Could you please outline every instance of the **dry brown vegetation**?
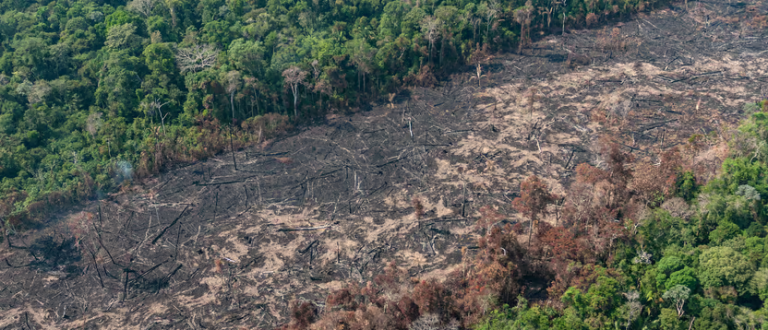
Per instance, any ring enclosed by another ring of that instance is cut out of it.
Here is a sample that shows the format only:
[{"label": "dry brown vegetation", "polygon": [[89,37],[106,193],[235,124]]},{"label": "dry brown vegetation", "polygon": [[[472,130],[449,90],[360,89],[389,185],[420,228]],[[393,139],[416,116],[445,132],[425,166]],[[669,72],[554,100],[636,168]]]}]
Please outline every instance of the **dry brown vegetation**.
[{"label": "dry brown vegetation", "polygon": [[[762,2],[740,9],[724,1],[681,4],[602,30],[576,31],[539,40],[517,54],[499,55],[432,88],[412,88],[351,117],[329,116],[325,125],[310,127],[236,154],[238,171],[226,155],[138,182],[121,193],[50,219],[39,219],[46,227],[12,235],[13,247],[0,250],[0,328],[218,328],[333,327],[377,324],[399,329],[415,322],[447,326],[470,323],[492,306],[479,297],[495,293],[512,302],[517,294],[544,301],[571,286],[586,286],[594,280],[576,268],[566,273],[567,260],[609,259],[608,248],[627,234],[613,216],[639,214],[659,194],[667,194],[679,168],[691,169],[702,183],[713,176],[728,153],[731,128],[743,117],[742,106],[765,88],[768,62],[762,52],[766,45]],[[553,194],[567,198],[549,207],[533,231],[531,256],[522,255],[531,225],[511,207],[523,180],[535,174]],[[435,78],[425,69],[412,84],[432,85]],[[137,169],[162,167],[163,157],[153,157]],[[528,279],[536,276],[554,282],[548,285]],[[264,128],[247,127],[255,137]],[[685,213],[673,203],[662,206]],[[51,205],[65,196],[50,196]],[[229,141],[211,141],[213,148]],[[356,295],[366,297],[362,302],[349,298]],[[563,222],[578,230],[564,230]]]}]

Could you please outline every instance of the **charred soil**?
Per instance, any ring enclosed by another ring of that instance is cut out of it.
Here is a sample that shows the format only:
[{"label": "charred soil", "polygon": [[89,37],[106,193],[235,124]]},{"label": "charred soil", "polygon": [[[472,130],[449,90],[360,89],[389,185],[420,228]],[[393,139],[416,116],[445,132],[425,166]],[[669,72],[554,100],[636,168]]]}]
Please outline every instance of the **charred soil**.
[{"label": "charred soil", "polygon": [[[288,302],[297,298],[323,305],[326,294],[348,282],[367,282],[392,260],[415,278],[443,277],[462,261],[462,247],[472,248],[486,229],[475,226],[482,206],[491,205],[506,217],[499,224],[526,221],[510,207],[522,180],[535,173],[558,195],[565,195],[576,165],[586,162],[599,167],[602,161],[595,149],[596,141],[605,135],[636,156],[635,163],[656,164],[662,151],[688,143],[691,136],[698,135],[702,150],[693,162],[715,174],[727,152],[728,131],[744,116],[743,105],[768,93],[768,39],[765,3],[705,1],[680,4],[598,30],[582,30],[543,38],[518,55],[498,54],[483,65],[479,83],[473,67],[431,88],[413,88],[398,94],[392,100],[348,116],[328,115],[323,125],[311,126],[253,149],[237,152],[237,170],[229,154],[177,169],[49,220],[46,228],[13,235],[11,248],[0,249],[0,329],[35,328],[149,329],[172,328],[272,328],[288,320]],[[536,300],[543,294],[534,280],[529,295]],[[557,224],[557,211],[544,220]]]}]

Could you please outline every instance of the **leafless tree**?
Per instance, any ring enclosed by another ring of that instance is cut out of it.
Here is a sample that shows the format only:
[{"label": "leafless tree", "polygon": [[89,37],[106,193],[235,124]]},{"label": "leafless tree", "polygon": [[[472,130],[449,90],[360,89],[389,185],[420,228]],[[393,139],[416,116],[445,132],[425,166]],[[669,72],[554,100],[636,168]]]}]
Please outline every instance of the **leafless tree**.
[{"label": "leafless tree", "polygon": [[302,70],[296,66],[292,66],[285,70],[282,74],[285,80],[285,82],[291,89],[293,95],[294,101],[294,114],[297,118],[298,116],[297,106],[299,94],[299,89],[300,85],[305,83],[305,80],[307,76],[307,72]]},{"label": "leafless tree", "polygon": [[195,72],[201,71],[215,64],[219,51],[214,45],[194,45],[189,47],[177,49],[176,60],[177,60],[177,64],[181,72],[184,73],[188,71]]},{"label": "leafless tree", "polygon": [[642,249],[638,252],[638,256],[634,258],[633,258],[632,262],[635,264],[651,264],[652,262],[652,254],[648,253]]},{"label": "leafless tree", "polygon": [[161,103],[157,97],[153,97],[153,101],[144,103],[143,105],[149,110],[150,115],[154,115],[154,111],[158,111],[158,115],[161,120],[161,125],[163,132],[164,136],[166,133],[164,125],[164,118],[169,114],[167,113],[164,115],[161,110],[163,106],[168,104],[170,101],[163,103]]},{"label": "leafless tree", "polygon": [[631,291],[623,294],[628,300],[625,306],[627,315],[627,321],[626,330],[629,330],[629,327],[634,320],[639,316],[642,310],[643,306],[639,300],[640,296],[637,291]]},{"label": "leafless tree", "polygon": [[475,63],[476,67],[476,77],[478,81],[478,87],[481,87],[481,80],[480,80],[482,76],[482,68],[480,63],[479,61]]},{"label": "leafless tree", "polygon": [[551,24],[553,9],[554,11],[554,7],[555,6],[549,8],[549,10],[543,9],[541,11],[547,15],[547,28],[549,29]]},{"label": "leafless tree", "polygon": [[478,81],[478,87],[481,87],[480,79],[482,78],[482,68],[481,63],[489,59],[487,48],[487,43],[481,47],[478,42],[476,48],[470,56],[470,62],[475,65],[476,69],[476,77]]},{"label": "leafless tree", "polygon": [[430,51],[429,56],[430,62],[432,57],[432,50],[435,42],[439,34],[440,29],[444,22],[440,19],[430,15],[424,18],[421,23],[421,28],[422,32],[425,36],[429,42],[430,46]]},{"label": "leafless tree", "polygon": [[134,0],[129,2],[126,6],[128,10],[138,13],[146,17],[150,16],[152,11],[156,4],[156,0]]},{"label": "leafless tree", "polygon": [[442,322],[439,315],[433,313],[429,313],[421,316],[409,325],[409,330],[454,330],[459,328],[458,323],[455,319],[451,319],[450,323],[445,324]]}]

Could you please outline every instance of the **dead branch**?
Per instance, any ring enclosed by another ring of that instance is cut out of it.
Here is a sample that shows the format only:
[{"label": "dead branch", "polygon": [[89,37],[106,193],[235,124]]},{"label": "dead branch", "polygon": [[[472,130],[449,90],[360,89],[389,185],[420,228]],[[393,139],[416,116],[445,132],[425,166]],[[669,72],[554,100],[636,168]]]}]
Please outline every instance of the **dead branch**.
[{"label": "dead branch", "polygon": [[199,181],[195,181],[194,184],[198,186],[213,186],[224,185],[228,184],[241,183],[248,179],[255,178],[253,177],[257,177],[260,175],[250,175],[252,176],[248,176],[238,179],[240,180],[235,180],[222,182],[214,183],[200,183]]},{"label": "dead branch", "polygon": [[157,264],[152,267],[135,278],[129,281],[130,282],[135,282],[142,278],[146,275],[153,271],[162,265],[166,263],[172,259],[168,259],[166,260],[161,262]]},{"label": "dead branch", "polygon": [[151,243],[153,245],[164,235],[169,228],[176,224],[183,214],[186,212],[190,205],[188,204],[187,204],[183,211],[178,215],[176,219],[175,219],[167,226],[155,237]]},{"label": "dead branch", "polygon": [[318,243],[318,240],[314,240],[305,248],[297,251],[301,254],[303,254],[310,250],[312,247]]},{"label": "dead branch", "polygon": [[712,71],[704,73],[698,74],[693,75],[685,78],[679,79],[672,81],[672,83],[684,81],[692,79],[700,76],[704,76],[717,74],[723,72],[723,70],[720,70],[716,71]]},{"label": "dead branch", "polygon": [[326,225],[313,227],[309,227],[291,228],[281,228],[276,231],[280,232],[284,232],[301,231],[306,231],[323,229],[331,227],[339,223],[339,221],[335,221],[334,223]]},{"label": "dead branch", "polygon": [[669,119],[671,120],[666,120],[664,121],[651,124],[648,125],[638,130],[640,132],[645,132],[649,130],[663,126],[671,122],[674,122],[678,120],[679,119]]},{"label": "dead branch", "polygon": [[194,72],[201,71],[215,64],[219,51],[212,45],[194,45],[189,47],[177,49],[176,60],[182,74],[188,71]]}]

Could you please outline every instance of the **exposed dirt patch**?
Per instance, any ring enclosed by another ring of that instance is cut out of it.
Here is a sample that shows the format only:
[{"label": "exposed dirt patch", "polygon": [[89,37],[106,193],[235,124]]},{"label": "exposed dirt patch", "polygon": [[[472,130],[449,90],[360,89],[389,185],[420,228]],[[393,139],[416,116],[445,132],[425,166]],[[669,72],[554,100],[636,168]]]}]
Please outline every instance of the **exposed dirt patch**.
[{"label": "exposed dirt patch", "polygon": [[[322,305],[325,294],[351,281],[368,282],[392,260],[416,277],[442,277],[461,263],[463,247],[474,245],[481,229],[473,227],[481,206],[494,205],[513,222],[523,220],[509,208],[522,179],[536,173],[558,194],[565,194],[574,166],[585,161],[598,166],[603,162],[593,150],[598,136],[608,133],[643,162],[657,162],[659,152],[685,142],[694,133],[710,136],[711,147],[698,155],[697,162],[715,164],[727,154],[722,144],[727,128],[743,117],[742,106],[768,91],[767,34],[752,27],[754,17],[741,2],[692,2],[686,12],[680,5],[616,25],[617,35],[611,29],[580,31],[541,40],[521,55],[500,55],[486,66],[481,89],[470,73],[457,74],[437,88],[413,89],[396,97],[395,109],[382,105],[349,117],[329,116],[326,125],[312,127],[261,148],[239,153],[236,171],[229,155],[174,170],[130,193],[121,194],[51,220],[49,228],[13,236],[14,249],[0,251],[0,328],[105,328],[109,329],[273,327],[286,320],[290,299],[310,300]],[[569,51],[589,60],[579,67],[566,62]],[[413,198],[419,199],[425,214],[417,218]],[[761,13],[768,9],[764,3],[753,3]]]}]

